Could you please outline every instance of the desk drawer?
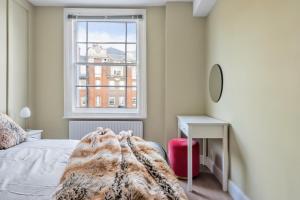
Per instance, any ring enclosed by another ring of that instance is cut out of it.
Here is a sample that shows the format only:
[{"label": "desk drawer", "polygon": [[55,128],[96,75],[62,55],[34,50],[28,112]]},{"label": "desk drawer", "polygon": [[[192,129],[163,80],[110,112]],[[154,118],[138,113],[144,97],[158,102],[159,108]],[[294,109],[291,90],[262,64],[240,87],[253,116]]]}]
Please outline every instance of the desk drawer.
[{"label": "desk drawer", "polygon": [[224,137],[223,133],[224,128],[223,126],[219,126],[203,125],[193,125],[195,126],[191,126],[189,132],[190,130],[190,136],[194,137],[205,138],[222,138]]}]

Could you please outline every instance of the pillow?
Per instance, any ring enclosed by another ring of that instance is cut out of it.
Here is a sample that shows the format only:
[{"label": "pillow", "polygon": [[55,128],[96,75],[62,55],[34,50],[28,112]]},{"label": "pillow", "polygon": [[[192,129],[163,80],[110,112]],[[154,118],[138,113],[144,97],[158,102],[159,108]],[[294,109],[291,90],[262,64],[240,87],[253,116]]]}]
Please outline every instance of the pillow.
[{"label": "pillow", "polygon": [[26,132],[15,122],[9,117],[6,114],[0,113],[0,149],[6,149],[10,147],[14,146],[25,141],[26,137]]}]

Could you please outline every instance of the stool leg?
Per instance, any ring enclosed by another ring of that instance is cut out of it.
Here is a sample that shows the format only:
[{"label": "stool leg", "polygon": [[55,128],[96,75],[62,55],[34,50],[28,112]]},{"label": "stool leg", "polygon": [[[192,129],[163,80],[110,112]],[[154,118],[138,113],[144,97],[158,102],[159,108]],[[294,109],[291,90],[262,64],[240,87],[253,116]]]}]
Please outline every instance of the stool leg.
[{"label": "stool leg", "polygon": [[192,138],[190,137],[188,137],[188,182],[187,189],[188,191],[192,191],[192,180],[193,182],[192,177]]}]

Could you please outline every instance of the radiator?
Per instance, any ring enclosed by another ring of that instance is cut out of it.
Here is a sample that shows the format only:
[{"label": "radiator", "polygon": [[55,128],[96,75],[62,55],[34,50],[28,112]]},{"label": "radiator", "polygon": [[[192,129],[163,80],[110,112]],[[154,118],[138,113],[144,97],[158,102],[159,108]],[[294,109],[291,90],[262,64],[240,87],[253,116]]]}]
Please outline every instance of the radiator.
[{"label": "radiator", "polygon": [[125,131],[132,130],[133,135],[143,138],[143,122],[141,121],[69,121],[69,139],[74,139],[79,140],[87,134],[93,131],[98,127],[109,128],[115,132],[115,133],[119,133],[119,132],[124,130]]}]

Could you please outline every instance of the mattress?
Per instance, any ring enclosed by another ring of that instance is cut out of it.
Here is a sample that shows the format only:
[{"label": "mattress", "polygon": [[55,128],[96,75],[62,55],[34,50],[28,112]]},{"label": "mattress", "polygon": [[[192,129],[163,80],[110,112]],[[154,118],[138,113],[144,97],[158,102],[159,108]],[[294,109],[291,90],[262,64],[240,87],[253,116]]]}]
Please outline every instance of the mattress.
[{"label": "mattress", "polygon": [[28,141],[6,150],[0,150],[0,199],[7,200],[50,200],[59,182],[59,180],[63,172],[69,158],[73,150],[79,141],[73,140],[35,140],[31,141]]},{"label": "mattress", "polygon": [[[61,177],[65,167],[72,152],[78,143],[78,140],[29,140],[14,147],[4,150],[0,150],[0,200],[50,200],[59,182],[60,177]],[[165,153],[162,147],[158,143],[151,142],[154,148],[156,148],[165,159]]]}]

